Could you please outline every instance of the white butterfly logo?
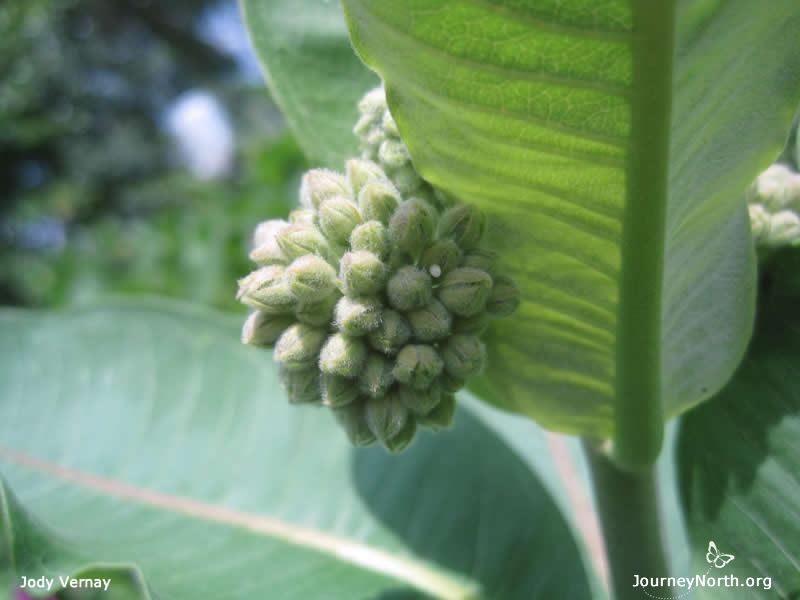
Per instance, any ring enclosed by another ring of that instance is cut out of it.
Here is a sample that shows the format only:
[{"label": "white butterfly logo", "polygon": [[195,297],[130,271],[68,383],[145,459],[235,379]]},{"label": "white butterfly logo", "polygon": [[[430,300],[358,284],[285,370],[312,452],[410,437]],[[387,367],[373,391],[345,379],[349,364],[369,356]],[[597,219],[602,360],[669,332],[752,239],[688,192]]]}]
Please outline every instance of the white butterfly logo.
[{"label": "white butterfly logo", "polygon": [[712,564],[717,568],[722,568],[734,559],[734,555],[720,553],[713,541],[710,541],[706,558],[707,562]]}]

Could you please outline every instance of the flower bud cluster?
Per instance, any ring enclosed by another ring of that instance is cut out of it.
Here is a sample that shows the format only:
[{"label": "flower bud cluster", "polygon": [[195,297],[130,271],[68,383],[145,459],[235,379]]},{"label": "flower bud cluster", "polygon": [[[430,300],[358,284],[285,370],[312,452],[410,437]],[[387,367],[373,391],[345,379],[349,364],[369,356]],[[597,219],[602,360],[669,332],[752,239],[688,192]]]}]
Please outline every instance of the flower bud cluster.
[{"label": "flower bud cluster", "polygon": [[[414,194],[401,191],[409,180],[398,160],[390,174],[383,168],[388,150],[377,160],[355,159],[347,161],[345,175],[322,169],[310,170],[303,178],[300,194],[301,209],[291,213],[288,221],[272,220],[258,225],[250,258],[260,267],[239,282],[238,300],[254,309],[245,323],[241,337],[246,344],[273,348],[283,386],[291,403],[321,404],[330,408],[354,445],[367,445],[378,441],[393,453],[401,451],[411,442],[419,425],[437,431],[450,425],[455,411],[455,393],[486,366],[486,349],[479,336],[493,318],[511,315],[520,303],[520,292],[512,280],[498,273],[496,253],[480,245],[487,219],[474,205],[445,202],[421,178]],[[385,108],[373,110],[374,91],[362,101],[362,112],[381,116],[381,127],[388,132],[393,122]],[[391,137],[374,135],[379,150]]]},{"label": "flower bud cluster", "polygon": [[788,166],[781,164],[773,164],[756,179],[748,193],[748,206],[752,233],[757,247],[761,253],[784,247],[800,245],[800,174],[794,172]]}]

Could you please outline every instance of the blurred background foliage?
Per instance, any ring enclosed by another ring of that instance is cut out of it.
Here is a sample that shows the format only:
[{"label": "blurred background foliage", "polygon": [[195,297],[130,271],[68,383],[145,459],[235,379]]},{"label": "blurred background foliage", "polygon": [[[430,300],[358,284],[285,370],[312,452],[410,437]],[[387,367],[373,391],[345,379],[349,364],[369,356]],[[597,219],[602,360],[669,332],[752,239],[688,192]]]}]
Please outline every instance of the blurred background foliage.
[{"label": "blurred background foliage", "polygon": [[286,214],[293,202],[305,162],[268,95],[247,42],[235,2],[198,0],[5,0],[0,9],[0,304],[50,306],[89,302],[109,294],[160,294],[231,310],[240,310],[234,299],[236,279],[250,271],[246,256],[252,230],[260,220]]}]

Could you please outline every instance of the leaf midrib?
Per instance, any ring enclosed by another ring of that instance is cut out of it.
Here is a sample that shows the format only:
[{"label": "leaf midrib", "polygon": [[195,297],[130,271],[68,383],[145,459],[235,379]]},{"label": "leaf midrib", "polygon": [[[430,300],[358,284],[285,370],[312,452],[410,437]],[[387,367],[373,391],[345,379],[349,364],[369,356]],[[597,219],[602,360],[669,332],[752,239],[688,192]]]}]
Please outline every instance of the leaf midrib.
[{"label": "leaf midrib", "polygon": [[[420,561],[394,554],[338,536],[268,517],[236,510],[188,498],[137,487],[40,459],[0,445],[0,458],[28,471],[47,475],[63,482],[97,492],[109,497],[155,508],[178,515],[246,530],[251,533],[280,540],[286,543],[332,556],[338,560],[400,581],[441,600],[480,600],[477,584],[469,584],[434,569]],[[5,522],[10,522],[10,516],[5,511],[0,516]]]}]

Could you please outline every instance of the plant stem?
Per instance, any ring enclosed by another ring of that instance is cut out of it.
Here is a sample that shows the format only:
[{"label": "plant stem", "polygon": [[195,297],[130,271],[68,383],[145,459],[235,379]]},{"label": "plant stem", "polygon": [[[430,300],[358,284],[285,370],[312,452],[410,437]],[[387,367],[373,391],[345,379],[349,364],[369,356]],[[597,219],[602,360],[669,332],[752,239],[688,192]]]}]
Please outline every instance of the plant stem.
[{"label": "plant stem", "polygon": [[[591,441],[584,439],[583,445],[590,469],[595,497],[610,570],[612,598],[616,600],[648,600],[641,587],[633,587],[637,580],[635,575],[648,578],[669,577],[669,561],[666,557],[657,490],[655,466],[643,471],[632,473],[621,469],[596,447]],[[669,586],[658,587],[656,595],[662,597],[672,597],[672,591]]]}]

